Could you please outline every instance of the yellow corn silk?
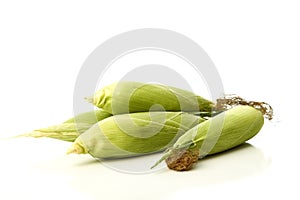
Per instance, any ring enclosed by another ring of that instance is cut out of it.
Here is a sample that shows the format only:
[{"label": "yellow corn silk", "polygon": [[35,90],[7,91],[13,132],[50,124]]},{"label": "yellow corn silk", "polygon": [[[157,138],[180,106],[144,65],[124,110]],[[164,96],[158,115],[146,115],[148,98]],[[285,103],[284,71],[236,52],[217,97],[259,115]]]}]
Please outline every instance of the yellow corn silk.
[{"label": "yellow corn silk", "polygon": [[[165,155],[153,166],[155,166],[162,161],[166,159],[169,168],[177,170],[187,170],[191,168],[191,163],[184,163],[183,160],[189,160],[192,162],[196,162],[200,156],[200,158],[205,156],[225,151],[241,144],[255,136],[261,129],[264,123],[264,118],[262,112],[252,107],[239,105],[214,117],[213,117],[202,123],[194,127],[181,136]],[[196,159],[186,159],[183,157],[188,157],[193,158],[195,154],[199,156]]]},{"label": "yellow corn silk", "polygon": [[98,122],[106,118],[111,116],[111,114],[103,110],[94,110],[96,111],[92,111],[80,114],[70,119],[69,119],[61,124],[50,126],[45,128],[41,128],[33,131],[29,133],[19,135],[19,136],[16,137],[33,137],[37,138],[42,137],[47,137],[65,141],[73,142],[79,135],[87,130],[92,126]]},{"label": "yellow corn silk", "polygon": [[97,158],[118,158],[148,154],[164,150],[168,147],[172,146],[176,141],[178,137],[185,133],[189,129],[206,120],[201,117],[186,113],[180,112],[140,112],[142,113],[123,114],[109,117],[99,122],[78,137],[68,151],[68,153],[78,153],[76,154],[88,153]]},{"label": "yellow corn silk", "polygon": [[181,111],[190,112],[197,111],[206,112],[210,114],[214,105],[211,101],[205,99],[191,92],[177,88],[159,84],[146,83],[134,82],[118,82],[104,87],[96,92],[93,96],[86,98],[88,101],[114,115],[120,114],[124,114],[137,112],[160,111]]}]

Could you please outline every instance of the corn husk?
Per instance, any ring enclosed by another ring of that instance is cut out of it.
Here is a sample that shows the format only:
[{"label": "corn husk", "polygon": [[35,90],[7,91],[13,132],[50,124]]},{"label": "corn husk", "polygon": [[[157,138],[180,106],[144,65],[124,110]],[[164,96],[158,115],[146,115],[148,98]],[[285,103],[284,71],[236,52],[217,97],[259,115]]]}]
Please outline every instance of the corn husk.
[{"label": "corn husk", "polygon": [[92,97],[85,98],[96,106],[114,115],[128,113],[140,112],[157,111],[174,111],[197,112],[197,111],[206,113],[210,114],[214,105],[211,101],[205,99],[191,92],[177,88],[159,84],[146,83],[134,82],[118,82],[104,87],[96,92]]},{"label": "corn husk", "polygon": [[83,123],[94,124],[106,118],[111,116],[111,114],[101,109],[97,109],[99,110],[96,110],[79,114],[74,117],[67,120],[62,123]]},{"label": "corn husk", "polygon": [[113,116],[99,122],[78,137],[68,151],[68,153],[84,154],[87,153],[91,154],[94,158],[120,158],[147,154],[161,151],[174,144],[178,137],[194,126],[204,121],[204,119],[200,117],[186,113],[180,112],[143,112],[139,113],[126,114]]},{"label": "corn husk", "polygon": [[264,118],[262,112],[252,107],[239,105],[208,120],[196,126],[188,131],[177,140],[177,141],[153,167],[154,167],[162,161],[166,159],[169,168],[180,171],[185,170],[189,170],[199,157],[202,158],[209,155],[225,151],[241,144],[255,136],[261,129],[264,123]]},{"label": "corn husk", "polygon": [[36,137],[34,138],[47,137],[52,138],[60,140],[72,142],[82,133],[89,129],[91,126],[104,119],[111,116],[111,114],[103,110],[94,110],[96,111],[92,111],[80,114],[72,118],[67,120],[61,124],[50,126],[45,128],[41,128],[33,131],[29,133],[19,135],[16,137]]}]

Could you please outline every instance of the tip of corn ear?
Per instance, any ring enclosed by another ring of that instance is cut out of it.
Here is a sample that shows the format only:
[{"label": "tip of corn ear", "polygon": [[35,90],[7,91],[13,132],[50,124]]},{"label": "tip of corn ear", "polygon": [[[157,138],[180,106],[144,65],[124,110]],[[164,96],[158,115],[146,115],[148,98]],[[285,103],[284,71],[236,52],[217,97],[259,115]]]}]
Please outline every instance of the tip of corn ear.
[{"label": "tip of corn ear", "polygon": [[84,98],[87,102],[92,103],[94,103],[94,96],[89,96],[91,97],[86,97]]},{"label": "tip of corn ear", "polygon": [[199,157],[199,151],[198,149],[190,150],[186,149],[183,149],[179,150],[171,150],[164,154],[161,159],[156,162],[151,168],[152,169],[156,167],[158,165],[163,161],[165,160],[166,164],[167,164],[168,168],[177,171],[185,171],[190,170],[197,161],[198,161]]},{"label": "tip of corn ear", "polygon": [[165,160],[168,167],[170,169],[177,171],[186,171],[190,170],[197,161],[198,161],[200,153],[199,154],[199,149],[190,150],[188,149],[181,149],[183,150],[178,150],[176,151],[170,156]]},{"label": "tip of corn ear", "polygon": [[71,147],[67,150],[66,154],[85,154],[86,152],[83,146],[77,143],[73,143]]}]

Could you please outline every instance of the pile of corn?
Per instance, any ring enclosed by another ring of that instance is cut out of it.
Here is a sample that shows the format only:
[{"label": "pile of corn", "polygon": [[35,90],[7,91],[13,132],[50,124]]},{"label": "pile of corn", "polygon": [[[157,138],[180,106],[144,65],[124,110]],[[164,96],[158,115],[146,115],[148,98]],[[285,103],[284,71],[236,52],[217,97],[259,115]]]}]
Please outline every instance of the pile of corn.
[{"label": "pile of corn", "polygon": [[[89,154],[98,159],[113,158],[121,158],[148,154],[167,150],[162,158],[154,166],[165,160],[169,168],[179,171],[189,170],[200,157],[228,150],[245,142],[257,134],[263,126],[265,111],[261,105],[268,105],[264,103],[252,105],[238,102],[234,106],[228,103],[221,102],[214,103],[188,91],[177,88],[159,84],[132,82],[118,82],[102,88],[92,96],[85,99],[95,106],[96,110],[78,115],[60,124],[36,130],[20,136],[41,137],[48,137],[66,141],[74,142],[66,153]],[[270,117],[272,109],[268,107]],[[225,106],[231,105],[230,109]]]}]

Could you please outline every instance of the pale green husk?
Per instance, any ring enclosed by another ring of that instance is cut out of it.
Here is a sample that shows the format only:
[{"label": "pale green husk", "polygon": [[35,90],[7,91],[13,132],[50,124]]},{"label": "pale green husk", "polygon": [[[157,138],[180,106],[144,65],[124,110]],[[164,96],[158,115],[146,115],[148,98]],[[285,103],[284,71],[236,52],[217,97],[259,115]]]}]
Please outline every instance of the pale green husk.
[{"label": "pale green husk", "polygon": [[113,116],[99,122],[77,138],[70,149],[69,148],[68,153],[88,153],[97,158],[118,158],[141,155],[161,151],[173,145],[179,136],[180,136],[188,130],[198,124],[204,121],[202,118],[191,114],[179,112],[143,112],[139,113],[126,114]]},{"label": "pale green husk", "polygon": [[97,91],[93,96],[86,98],[88,101],[114,115],[128,113],[140,112],[157,111],[179,111],[192,112],[196,111],[207,112],[210,114],[214,105],[211,101],[205,99],[191,92],[177,88],[159,84],[148,83],[132,82],[125,82],[120,82],[109,85]]},{"label": "pale green husk", "polygon": [[188,131],[178,139],[174,145],[165,154],[153,167],[154,167],[167,158],[175,151],[181,149],[200,149],[200,158],[204,157],[204,156],[222,152],[235,147],[243,143],[253,137],[259,132],[262,127],[264,123],[264,118],[262,113],[254,108],[249,106],[244,106],[240,105],[235,107],[212,118],[196,126]]},{"label": "pale green husk", "polygon": [[96,110],[95,110],[79,114],[74,117],[67,120],[62,123],[83,123],[94,124],[106,118],[111,116],[111,114],[102,109],[98,109]]},{"label": "pale green husk", "polygon": [[96,110],[92,111],[80,114],[66,121],[61,124],[50,126],[48,127],[35,130],[29,133],[19,135],[16,137],[36,137],[34,138],[47,137],[52,138],[60,140],[72,142],[82,133],[89,129],[91,126],[104,119],[111,116],[111,114],[103,110]]}]

